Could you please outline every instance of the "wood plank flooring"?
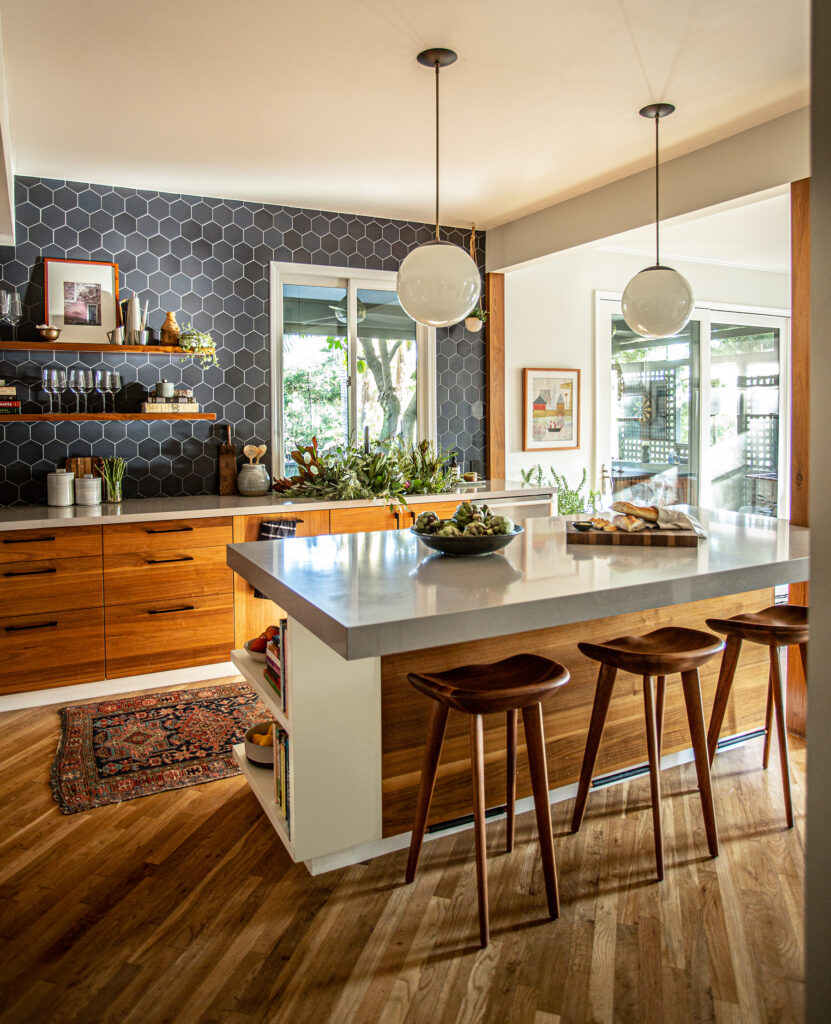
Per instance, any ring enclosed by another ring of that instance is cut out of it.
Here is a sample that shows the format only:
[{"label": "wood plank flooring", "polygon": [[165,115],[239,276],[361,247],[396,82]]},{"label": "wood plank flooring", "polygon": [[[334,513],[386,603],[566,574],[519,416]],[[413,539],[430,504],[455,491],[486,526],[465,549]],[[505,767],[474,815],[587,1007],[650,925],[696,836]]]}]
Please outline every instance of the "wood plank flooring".
[{"label": "wood plank flooring", "polygon": [[472,831],[426,843],[414,885],[403,885],[407,850],[315,878],[290,862],[241,776],[68,817],[60,814],[50,795],[47,777],[59,733],[55,708],[0,714],[0,1018],[3,1024],[73,1022],[341,1024],[589,1024],[801,1022],[803,993],[804,747],[793,743],[795,830],[785,831],[778,770],[761,771],[761,739],[720,753],[713,770],[722,855],[709,860],[692,765],[663,774],[666,880],[655,884],[648,777],[591,793],[581,833],[568,835],[571,801],[552,807],[561,896],[561,918],[548,921],[533,812],[519,816],[515,851],[504,854],[505,822],[488,824],[492,945],[479,950]]}]

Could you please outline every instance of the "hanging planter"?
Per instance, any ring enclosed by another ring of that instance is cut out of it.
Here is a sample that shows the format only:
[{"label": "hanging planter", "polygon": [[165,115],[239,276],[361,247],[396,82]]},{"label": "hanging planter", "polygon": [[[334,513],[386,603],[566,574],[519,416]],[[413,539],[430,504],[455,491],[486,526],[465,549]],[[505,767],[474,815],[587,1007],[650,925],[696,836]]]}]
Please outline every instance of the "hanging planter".
[{"label": "hanging planter", "polygon": [[465,319],[465,328],[470,332],[479,332],[487,321],[488,312],[477,306]]},{"label": "hanging planter", "polygon": [[[220,365],[216,352],[215,342],[210,334],[198,331],[189,323],[179,336],[179,347],[200,362],[203,368],[207,368],[212,365]],[[181,361],[185,361],[184,357]]]}]

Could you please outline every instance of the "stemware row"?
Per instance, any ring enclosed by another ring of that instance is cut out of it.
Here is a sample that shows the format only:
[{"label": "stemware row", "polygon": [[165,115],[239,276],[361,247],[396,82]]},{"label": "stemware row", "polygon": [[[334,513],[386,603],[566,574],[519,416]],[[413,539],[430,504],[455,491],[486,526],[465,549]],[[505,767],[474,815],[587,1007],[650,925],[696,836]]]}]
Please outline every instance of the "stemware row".
[{"label": "stemware row", "polygon": [[[90,396],[98,396],[98,400],[94,400],[94,404],[99,406],[97,411],[107,413],[107,396],[111,398],[111,411],[115,412],[115,396],[122,388],[122,381],[119,372],[107,370],[98,370],[94,371],[81,368],[72,368],[68,372],[63,369],[43,368],[40,387],[49,398],[49,413],[64,411],[64,393],[75,397],[75,409],[65,410],[86,413],[90,412]],[[53,407],[57,399],[57,410]],[[83,398],[83,411],[80,407]]]}]

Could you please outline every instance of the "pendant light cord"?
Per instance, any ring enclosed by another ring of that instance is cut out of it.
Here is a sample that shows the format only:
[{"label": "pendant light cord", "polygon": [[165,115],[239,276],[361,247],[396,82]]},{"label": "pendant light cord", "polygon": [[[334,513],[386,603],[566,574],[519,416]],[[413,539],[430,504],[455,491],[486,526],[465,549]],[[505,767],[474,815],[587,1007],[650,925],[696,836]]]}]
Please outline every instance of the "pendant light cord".
[{"label": "pendant light cord", "polygon": [[435,232],[436,241],[439,241],[439,225],[440,221],[439,206],[439,166],[440,146],[439,123],[440,114],[439,97],[439,83],[440,63],[436,59],[435,64],[435,122],[436,126],[435,133],[435,159],[436,163],[435,176],[436,204],[435,221],[436,219]]},{"label": "pendant light cord", "polygon": [[659,226],[660,220],[659,203],[659,130],[660,116],[655,116],[655,209],[656,251],[656,266],[660,266],[659,243]]}]

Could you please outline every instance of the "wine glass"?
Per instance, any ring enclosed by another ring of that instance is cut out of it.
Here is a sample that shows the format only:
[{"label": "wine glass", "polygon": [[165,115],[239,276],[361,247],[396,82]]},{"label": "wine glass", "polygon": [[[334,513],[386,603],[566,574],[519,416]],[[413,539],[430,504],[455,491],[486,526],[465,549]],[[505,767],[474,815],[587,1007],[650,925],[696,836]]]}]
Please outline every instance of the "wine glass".
[{"label": "wine glass", "polygon": [[111,370],[110,375],[110,390],[112,394],[112,412],[115,413],[116,395],[122,390],[122,381],[120,373]]},{"label": "wine glass", "polygon": [[104,371],[101,371],[101,381],[99,390],[102,392],[103,412],[107,413],[107,395],[112,395],[112,372],[108,370]]},{"label": "wine glass", "polygon": [[51,374],[55,371],[51,371],[45,367],[42,369],[41,382],[41,390],[49,397],[49,413],[53,413],[54,395],[55,392],[52,389],[52,381]]},{"label": "wine glass", "polygon": [[101,412],[106,414],[106,395],[109,373],[105,370],[96,370],[94,373],[94,391],[97,392],[101,399]]},{"label": "wine glass", "polygon": [[0,322],[9,322],[8,318],[10,310],[10,293],[4,289],[0,291]]},{"label": "wine glass", "polygon": [[22,318],[22,306],[19,294],[14,291],[8,294],[8,311],[5,315],[5,320],[13,326],[13,340],[16,341],[17,327]]},{"label": "wine glass", "polygon": [[76,402],[76,413],[80,413],[80,397],[83,390],[83,378],[82,380],[83,371],[74,368],[69,371],[68,378],[68,390],[75,396]]},{"label": "wine glass", "polygon": [[52,377],[53,387],[57,396],[57,410],[60,414],[62,410],[62,395],[67,389],[67,375],[65,369],[60,368],[55,371],[51,371],[56,375]]},{"label": "wine glass", "polygon": [[81,380],[81,388],[84,398],[84,412],[89,413],[89,396],[93,388],[93,374],[91,370],[80,370]]}]

